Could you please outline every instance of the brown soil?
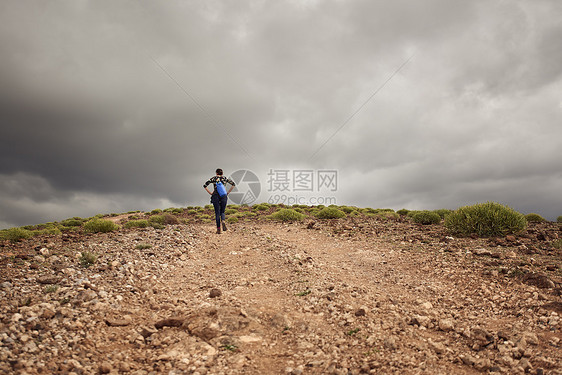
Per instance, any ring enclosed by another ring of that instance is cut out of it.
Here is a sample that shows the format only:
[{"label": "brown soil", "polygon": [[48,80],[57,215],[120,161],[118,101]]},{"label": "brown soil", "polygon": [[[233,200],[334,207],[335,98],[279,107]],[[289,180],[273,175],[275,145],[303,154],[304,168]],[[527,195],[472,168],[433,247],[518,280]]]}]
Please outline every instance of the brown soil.
[{"label": "brown soil", "polygon": [[[405,221],[359,218],[285,224],[258,219],[229,225],[229,230],[218,236],[212,224],[169,225],[162,229],[129,229],[107,234],[67,234],[2,244],[0,268],[0,373],[7,373],[256,374],[347,374],[376,373],[422,374],[523,373],[562,373],[561,251],[551,245],[561,234],[558,224],[532,224],[523,235],[487,239],[450,237],[441,225],[419,226]],[[80,254],[87,251],[98,254],[98,260],[88,269],[80,263]]]}]

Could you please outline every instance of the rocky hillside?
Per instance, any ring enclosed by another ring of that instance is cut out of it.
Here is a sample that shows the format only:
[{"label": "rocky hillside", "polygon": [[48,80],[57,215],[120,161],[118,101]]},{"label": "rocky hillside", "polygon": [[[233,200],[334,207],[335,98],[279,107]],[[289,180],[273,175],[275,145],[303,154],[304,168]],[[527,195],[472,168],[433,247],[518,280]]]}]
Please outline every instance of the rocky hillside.
[{"label": "rocky hillside", "polygon": [[177,224],[143,228],[120,229],[109,233],[84,233],[80,230],[38,236],[17,242],[5,241],[0,244],[0,373],[11,374],[373,374],[385,373],[418,374],[528,373],[535,374],[562,374],[562,302],[561,298],[562,252],[557,246],[562,227],[554,223],[532,223],[522,234],[498,238],[458,238],[450,236],[441,225],[415,225],[408,220],[360,215],[334,220],[317,220],[307,217],[304,221],[288,224],[265,219],[263,215],[243,217],[218,236],[212,222],[196,220],[185,210]]}]

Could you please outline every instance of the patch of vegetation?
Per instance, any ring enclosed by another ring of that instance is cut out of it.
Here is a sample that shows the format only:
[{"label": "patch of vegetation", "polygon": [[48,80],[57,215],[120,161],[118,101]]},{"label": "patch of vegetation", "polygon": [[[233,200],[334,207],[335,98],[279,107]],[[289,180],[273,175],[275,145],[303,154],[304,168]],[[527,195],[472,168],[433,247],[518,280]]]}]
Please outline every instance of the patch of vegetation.
[{"label": "patch of vegetation", "polygon": [[356,207],[346,206],[341,206],[339,209],[345,213],[348,214],[358,211]]},{"label": "patch of vegetation", "polygon": [[148,220],[131,220],[124,224],[125,229],[126,228],[145,228],[150,226],[150,224]]},{"label": "patch of vegetation", "polygon": [[226,344],[221,346],[221,349],[229,351],[235,351],[239,348],[236,345],[232,344]]},{"label": "patch of vegetation", "polygon": [[262,204],[253,205],[252,208],[253,210],[264,211],[269,210],[270,206],[269,205],[265,203],[260,203]]},{"label": "patch of vegetation", "polygon": [[44,292],[45,294],[52,293],[56,292],[58,290],[59,286],[57,285],[47,285],[46,287],[45,285]]},{"label": "patch of vegetation", "polygon": [[9,240],[13,242],[15,242],[32,237],[33,236],[33,232],[29,230],[18,227],[14,227],[16,228],[12,228],[0,231],[0,239],[5,240]]},{"label": "patch of vegetation", "polygon": [[454,211],[451,210],[449,209],[439,209],[431,211],[436,213],[441,217],[439,218],[443,219]]},{"label": "patch of vegetation", "polygon": [[356,329],[353,329],[347,332],[346,335],[351,336],[352,336],[359,332],[360,329],[358,328],[354,328]]},{"label": "patch of vegetation", "polygon": [[399,219],[400,215],[395,212],[392,212],[384,211],[377,214],[375,215],[378,217],[384,220],[394,220]]},{"label": "patch of vegetation", "polygon": [[558,216],[556,221],[558,222],[556,223],[562,223],[562,216]]},{"label": "patch of vegetation", "polygon": [[60,229],[56,226],[46,226],[44,227],[43,227],[34,231],[33,234],[36,235],[58,235],[62,233]]},{"label": "patch of vegetation", "polygon": [[88,268],[94,264],[97,260],[98,256],[94,253],[87,251],[81,253],[81,255],[79,259],[80,263],[83,267]]},{"label": "patch of vegetation", "polygon": [[474,233],[480,236],[503,236],[520,232],[526,228],[527,222],[524,215],[507,206],[494,202],[488,202],[469,206],[465,206],[458,209],[445,218],[445,226],[452,234],[461,235],[469,235]]},{"label": "patch of vegetation", "polygon": [[530,213],[526,215],[525,214],[525,219],[529,222],[546,222],[547,220],[540,215],[535,213]]},{"label": "patch of vegetation", "polygon": [[238,211],[236,209],[228,208],[225,210],[225,214],[228,215],[232,215],[237,213]]},{"label": "patch of vegetation", "polygon": [[204,209],[207,210],[214,210],[214,206],[210,204],[208,204],[204,206]]},{"label": "patch of vegetation", "polygon": [[159,214],[163,212],[162,209],[155,209],[151,211],[150,214],[154,215]]},{"label": "patch of vegetation", "polygon": [[333,219],[342,218],[346,216],[346,214],[342,211],[335,207],[326,207],[322,209],[321,209],[316,215],[314,215],[320,219]]},{"label": "patch of vegetation", "polygon": [[236,216],[233,216],[229,217],[225,220],[229,223],[235,223],[239,221],[238,217]]},{"label": "patch of vegetation", "polygon": [[305,291],[297,293],[296,296],[305,296],[310,294],[313,292],[309,289],[306,289]]},{"label": "patch of vegetation", "polygon": [[412,218],[415,223],[426,225],[437,224],[441,222],[441,216],[437,213],[433,211],[418,211],[413,214],[412,213]]},{"label": "patch of vegetation", "polygon": [[135,246],[135,249],[140,250],[148,249],[152,248],[152,245],[145,243],[140,243]]},{"label": "patch of vegetation", "polygon": [[188,209],[186,213],[189,215],[195,215],[197,212],[197,210],[193,209]]},{"label": "patch of vegetation", "polygon": [[558,239],[553,241],[552,240],[551,244],[554,248],[558,249],[562,249],[562,239]]},{"label": "patch of vegetation", "polygon": [[61,221],[61,223],[60,224],[65,227],[78,227],[82,225],[83,221],[83,219],[79,217],[74,217]]},{"label": "patch of vegetation", "polygon": [[288,209],[284,208],[286,209],[281,209],[272,214],[270,217],[275,220],[284,221],[299,221],[303,219],[304,219],[305,215],[296,211],[293,209]]},{"label": "patch of vegetation", "polygon": [[88,221],[84,225],[84,231],[94,233],[105,233],[117,230],[120,227],[111,220],[99,219],[96,218]]},{"label": "patch of vegetation", "polygon": [[404,209],[401,209],[395,212],[401,216],[405,216],[411,211],[406,209],[402,208]]},{"label": "patch of vegetation", "polygon": [[172,225],[179,224],[179,219],[175,216],[168,213],[163,213],[165,214],[151,216],[149,219],[150,225],[154,226],[154,224],[165,225]]}]

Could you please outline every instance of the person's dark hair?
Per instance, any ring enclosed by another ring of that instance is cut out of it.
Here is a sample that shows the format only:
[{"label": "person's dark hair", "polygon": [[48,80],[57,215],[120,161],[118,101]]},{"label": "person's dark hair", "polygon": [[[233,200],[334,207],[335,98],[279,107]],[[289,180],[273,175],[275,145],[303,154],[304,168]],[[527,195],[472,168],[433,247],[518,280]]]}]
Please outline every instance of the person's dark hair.
[{"label": "person's dark hair", "polygon": [[223,170],[219,168],[217,170],[216,168],[216,173],[217,175],[221,175],[222,177],[223,173]]}]

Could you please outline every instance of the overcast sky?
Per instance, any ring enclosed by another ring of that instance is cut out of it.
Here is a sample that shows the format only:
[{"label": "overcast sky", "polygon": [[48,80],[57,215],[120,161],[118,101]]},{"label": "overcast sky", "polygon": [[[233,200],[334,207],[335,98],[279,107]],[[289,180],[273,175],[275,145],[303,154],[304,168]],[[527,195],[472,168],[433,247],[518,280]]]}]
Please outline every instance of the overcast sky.
[{"label": "overcast sky", "polygon": [[[321,199],[360,207],[424,209],[451,208],[494,200],[526,213],[536,212],[553,221],[562,212],[562,2],[558,0],[517,0],[329,1],[307,0],[279,1],[126,1],[74,0],[58,1],[4,0],[0,4],[0,228],[116,212],[208,204],[209,197],[201,185],[221,166],[227,176],[238,170],[250,170],[259,178],[261,190],[257,203],[286,195],[303,203]],[[318,174],[337,170],[337,187],[321,188]],[[296,179],[302,170],[312,173],[312,186]],[[254,185],[239,183],[241,193]]]}]

